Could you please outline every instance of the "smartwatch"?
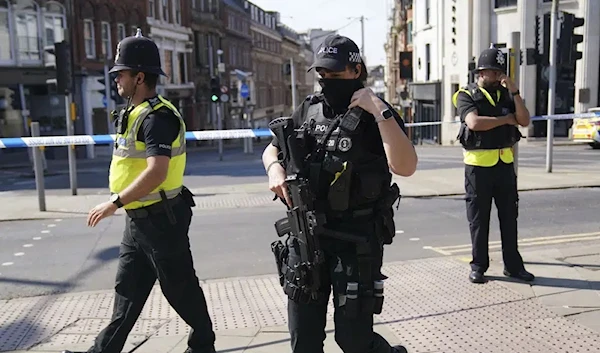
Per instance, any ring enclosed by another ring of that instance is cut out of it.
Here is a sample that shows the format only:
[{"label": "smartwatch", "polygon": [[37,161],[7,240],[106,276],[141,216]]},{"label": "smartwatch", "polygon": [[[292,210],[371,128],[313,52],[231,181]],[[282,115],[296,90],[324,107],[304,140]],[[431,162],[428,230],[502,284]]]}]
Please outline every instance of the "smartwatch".
[{"label": "smartwatch", "polygon": [[383,110],[379,115],[375,117],[375,121],[378,123],[389,119],[393,117],[393,114],[390,108]]},{"label": "smartwatch", "polygon": [[118,208],[120,208],[124,206],[125,205],[121,202],[120,197],[119,195],[115,193],[116,194],[111,194],[110,199],[110,200],[113,204],[117,205]]}]

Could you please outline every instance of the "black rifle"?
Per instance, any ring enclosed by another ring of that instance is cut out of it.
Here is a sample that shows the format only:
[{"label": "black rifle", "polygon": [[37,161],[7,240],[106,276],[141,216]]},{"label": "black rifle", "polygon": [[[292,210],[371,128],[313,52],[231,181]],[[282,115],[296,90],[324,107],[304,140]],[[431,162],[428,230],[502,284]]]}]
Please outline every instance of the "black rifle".
[{"label": "black rifle", "polygon": [[[279,220],[274,224],[279,237],[292,233],[298,241],[301,259],[299,263],[294,265],[294,277],[298,282],[291,293],[292,299],[298,299],[304,294],[308,294],[315,299],[321,283],[319,273],[319,265],[323,263],[324,257],[319,244],[319,235],[324,235],[348,241],[361,242],[366,241],[359,237],[327,229],[324,227],[326,220],[325,214],[321,212],[316,202],[320,185],[320,178],[324,163],[328,142],[334,130],[339,126],[341,121],[348,115],[348,121],[355,121],[363,111],[359,108],[348,111],[344,116],[338,116],[330,125],[321,139],[317,142],[307,131],[305,123],[301,128],[295,129],[293,118],[279,118],[272,121],[269,126],[279,141],[283,164],[286,171],[286,182],[292,205],[288,205],[287,217]],[[282,269],[285,265],[282,261],[281,256],[275,253],[281,281],[283,276]]]}]

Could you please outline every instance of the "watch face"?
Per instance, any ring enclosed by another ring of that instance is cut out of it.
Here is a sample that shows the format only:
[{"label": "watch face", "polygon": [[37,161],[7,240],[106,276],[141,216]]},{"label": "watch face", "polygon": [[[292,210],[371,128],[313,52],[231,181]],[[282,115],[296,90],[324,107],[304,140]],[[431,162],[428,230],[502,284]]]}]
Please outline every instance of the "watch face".
[{"label": "watch face", "polygon": [[113,194],[111,195],[109,200],[114,203],[119,197],[119,195],[117,194]]},{"label": "watch face", "polygon": [[386,119],[388,119],[394,116],[393,115],[393,114],[391,110],[389,109],[387,109],[382,112],[382,116]]}]

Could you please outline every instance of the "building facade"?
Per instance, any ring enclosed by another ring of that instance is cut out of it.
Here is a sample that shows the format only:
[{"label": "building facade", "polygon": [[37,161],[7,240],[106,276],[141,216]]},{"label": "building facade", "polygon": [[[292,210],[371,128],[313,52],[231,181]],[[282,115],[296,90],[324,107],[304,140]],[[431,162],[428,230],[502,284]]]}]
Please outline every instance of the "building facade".
[{"label": "building facade", "polygon": [[148,0],[147,22],[149,29],[149,36],[154,40],[158,47],[161,55],[161,60],[166,77],[161,77],[157,91],[171,101],[180,110],[189,129],[195,127],[194,109],[195,101],[195,87],[192,79],[193,65],[194,61],[192,56],[193,46],[193,33],[190,25],[192,17],[190,0]]},{"label": "building facade", "polygon": [[[53,47],[55,42],[63,41],[67,27],[67,13],[64,1],[2,1],[0,3],[1,30],[0,41],[0,137],[11,137],[30,136],[29,121],[39,121],[42,135],[58,135],[66,133],[64,97],[53,93],[46,82],[56,76],[55,70],[45,66],[54,64],[54,56],[44,50]],[[27,149],[7,149],[0,152],[0,165],[11,159],[11,154],[17,161],[27,155]]]},{"label": "building facade", "polygon": [[[304,50],[302,50],[302,43],[298,33],[292,29],[282,24],[278,24],[278,29],[282,36],[282,56],[283,64],[282,68],[284,81],[282,88],[285,107],[283,115],[290,117],[295,108],[294,102],[298,105],[303,98],[300,91],[303,90],[303,85],[300,79],[302,72],[305,68],[305,59]],[[292,83],[292,68],[294,71],[295,82]],[[292,84],[295,84],[295,89],[292,91]],[[296,96],[293,98],[293,93]]]},{"label": "building facade", "polygon": [[209,0],[191,0],[191,12],[192,16],[191,25],[193,31],[194,45],[194,56],[193,61],[194,65],[193,76],[193,80],[195,87],[195,107],[194,122],[191,127],[193,130],[216,129],[216,113],[210,100],[210,77],[217,74],[217,52],[221,47],[221,42],[225,35],[222,16],[222,11],[224,11],[224,5],[229,1]]},{"label": "building facade", "polygon": [[385,95],[387,90],[385,83],[385,68],[382,64],[374,67],[367,67],[368,73],[367,81],[365,86],[369,88],[380,98],[385,99]]},{"label": "building facade", "polygon": [[272,119],[283,115],[285,108],[284,94],[282,90],[283,80],[282,36],[277,29],[279,13],[266,11],[247,0],[245,6],[246,11],[250,14],[252,39],[252,58],[254,85],[250,101],[254,105],[253,116],[254,126],[265,127]]},{"label": "building facade", "polygon": [[223,41],[224,58],[225,68],[222,76],[223,80],[222,84],[229,88],[230,101],[226,105],[227,118],[225,120],[225,128],[239,128],[252,127],[247,125],[254,107],[249,102],[249,97],[243,98],[241,92],[242,85],[245,84],[249,91],[254,85],[254,81],[252,75],[252,38],[250,13],[246,11],[245,2],[242,0],[223,0],[224,9],[223,16],[223,22],[226,34]]},{"label": "building facade", "polygon": [[[523,61],[518,69],[520,91],[532,116],[547,114],[548,87],[547,55],[549,48],[549,15],[551,8],[551,0],[497,0],[493,1],[442,0],[414,2],[414,51],[413,55],[415,83],[410,87],[413,100],[441,102],[442,109],[433,111],[436,120],[443,121],[439,143],[455,144],[458,130],[456,111],[451,101],[452,94],[460,87],[468,84],[473,77],[470,73],[480,53],[492,44],[507,54],[515,35],[520,41],[514,45],[521,50]],[[569,13],[584,19],[584,26],[575,29],[575,33],[583,35],[583,42],[578,45],[578,50],[584,54],[572,67],[563,67],[557,77],[555,114],[584,112],[599,105],[600,64],[596,59],[600,53],[600,23],[592,19],[600,18],[600,2],[592,0],[573,0],[561,2],[559,11]],[[522,134],[528,137],[541,137],[546,135],[546,121],[532,123],[528,128],[522,128]],[[569,136],[572,120],[555,121],[555,136]],[[420,114],[431,117],[431,111],[414,112],[415,118]],[[439,81],[439,89],[430,87]],[[560,13],[559,18],[565,17]]]},{"label": "building facade", "polygon": [[405,114],[405,118],[409,115],[411,102],[408,92],[408,83],[412,82],[412,75],[413,71],[412,64],[412,43],[413,19],[412,0],[395,0],[390,17],[390,27],[385,46],[386,56],[386,67],[385,74],[386,90],[385,99],[397,109],[405,109],[408,114]]}]

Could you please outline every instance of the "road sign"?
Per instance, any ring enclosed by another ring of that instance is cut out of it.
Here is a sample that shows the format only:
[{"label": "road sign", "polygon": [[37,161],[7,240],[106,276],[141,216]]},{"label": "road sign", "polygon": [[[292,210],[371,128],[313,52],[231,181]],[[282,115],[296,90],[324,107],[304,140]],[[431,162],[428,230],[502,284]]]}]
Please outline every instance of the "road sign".
[{"label": "road sign", "polygon": [[240,88],[240,94],[242,98],[247,98],[249,95],[249,89],[247,85],[248,84],[243,83]]},{"label": "road sign", "polygon": [[221,101],[223,102],[227,102],[229,100],[229,96],[226,94],[222,94],[220,97]]},{"label": "road sign", "polygon": [[224,85],[220,87],[220,89],[223,94],[224,92],[224,94],[228,92],[228,87]]}]

